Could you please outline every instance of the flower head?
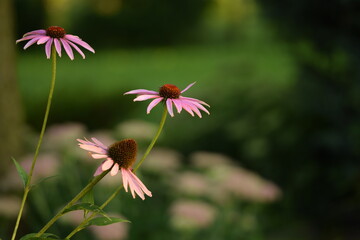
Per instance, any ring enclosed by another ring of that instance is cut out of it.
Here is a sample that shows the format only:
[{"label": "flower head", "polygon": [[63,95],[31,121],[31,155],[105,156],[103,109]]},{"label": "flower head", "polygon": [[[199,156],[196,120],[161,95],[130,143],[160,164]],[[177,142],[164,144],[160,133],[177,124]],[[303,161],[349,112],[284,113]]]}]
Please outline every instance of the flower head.
[{"label": "flower head", "polygon": [[77,45],[79,45],[84,48],[94,53],[95,53],[94,49],[90,45],[83,41],[78,36],[67,34],[63,28],[56,26],[52,26],[44,30],[45,29],[35,30],[24,34],[22,38],[16,41],[16,43],[23,41],[29,40],[23,49],[26,49],[35,43],[39,44],[45,44],[45,52],[48,59],[50,58],[51,48],[54,43],[56,51],[61,58],[62,45],[70,59],[72,60],[74,59],[73,48],[84,58],[86,58],[84,54]]},{"label": "flower head", "polygon": [[102,163],[97,169],[94,175],[95,176],[99,175],[104,171],[111,169],[110,173],[112,177],[117,174],[119,170],[121,170],[123,185],[127,193],[129,185],[133,198],[135,198],[135,192],[141,199],[145,199],[144,193],[151,197],[152,195],[151,193],[136,175],[132,171],[131,167],[136,160],[137,146],[136,141],[132,139],[127,139],[117,142],[113,144],[108,147],[101,142],[95,138],[92,138],[92,142],[86,139],[85,140],[77,139],[79,143],[79,147],[85,150],[90,151],[91,156],[95,159],[99,159],[106,158]]},{"label": "flower head", "polygon": [[200,110],[204,111],[208,114],[210,114],[209,112],[203,105],[210,107],[208,104],[200,100],[194,98],[184,97],[180,95],[186,91],[196,83],[194,82],[186,87],[182,92],[177,86],[170,84],[166,84],[162,86],[159,90],[159,92],[142,89],[133,90],[125,93],[126,94],[135,94],[139,95],[133,101],[142,101],[150,99],[155,99],[148,105],[147,112],[148,115],[152,109],[159,103],[162,102],[166,103],[167,109],[169,113],[173,118],[174,114],[173,109],[173,104],[174,104],[178,113],[180,113],[183,109],[193,116],[196,114],[201,118],[202,116]]}]

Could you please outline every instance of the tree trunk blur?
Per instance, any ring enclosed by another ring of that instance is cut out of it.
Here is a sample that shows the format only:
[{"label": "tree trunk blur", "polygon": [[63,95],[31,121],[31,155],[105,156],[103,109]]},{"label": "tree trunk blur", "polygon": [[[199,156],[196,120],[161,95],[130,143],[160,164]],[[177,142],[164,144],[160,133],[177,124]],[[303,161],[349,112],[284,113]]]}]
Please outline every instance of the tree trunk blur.
[{"label": "tree trunk blur", "polygon": [[13,0],[0,0],[0,79],[0,177],[7,170],[11,163],[11,157],[15,157],[19,156],[21,150],[22,140],[21,136],[24,124],[22,109],[18,87],[16,79],[15,56],[14,24],[13,7]]}]

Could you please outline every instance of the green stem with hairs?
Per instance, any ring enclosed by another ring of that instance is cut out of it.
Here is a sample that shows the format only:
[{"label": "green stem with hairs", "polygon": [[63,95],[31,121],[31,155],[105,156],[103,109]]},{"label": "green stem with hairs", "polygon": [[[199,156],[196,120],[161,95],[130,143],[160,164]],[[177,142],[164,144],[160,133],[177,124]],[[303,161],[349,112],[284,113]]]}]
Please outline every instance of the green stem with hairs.
[{"label": "green stem with hairs", "polygon": [[51,53],[52,61],[52,71],[51,84],[48,99],[44,118],[43,123],[38,142],[30,170],[27,182],[26,182],[23,196],[20,208],[15,225],[11,240],[15,240],[15,239],[19,225],[27,198],[29,192],[31,188],[31,182],[35,166],[42,142],[45,131],[46,130],[47,122],[51,106],[52,99],[55,87],[56,75],[56,51],[54,45],[52,48],[52,55]]},{"label": "green stem with hairs", "polygon": [[73,205],[79,200],[86,194],[103,178],[110,170],[106,170],[108,171],[105,171],[101,174],[93,178],[88,184],[88,185],[83,188],[72,200],[68,202],[68,204],[61,209],[42,229],[37,233],[35,237],[39,237],[44,233],[45,233],[47,229],[53,225],[64,213],[64,211]]},{"label": "green stem with hairs", "polygon": [[[167,110],[166,106],[165,106],[158,130],[150,144],[139,162],[133,170],[133,172],[136,172],[146,158],[154,146],[157,140],[161,133],[165,123],[167,115]],[[87,218],[69,234],[68,235],[65,239],[69,239],[78,232],[85,228],[85,227],[89,221],[97,215],[98,214],[94,213]],[[120,185],[114,192],[100,207],[100,209],[102,209],[106,207],[120,192],[124,185]]]}]

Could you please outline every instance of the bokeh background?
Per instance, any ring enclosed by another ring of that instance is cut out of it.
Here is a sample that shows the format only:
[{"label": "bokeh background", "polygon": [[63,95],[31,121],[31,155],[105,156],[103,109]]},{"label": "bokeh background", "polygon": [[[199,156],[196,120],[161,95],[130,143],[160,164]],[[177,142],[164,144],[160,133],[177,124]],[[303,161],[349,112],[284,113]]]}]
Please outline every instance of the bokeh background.
[{"label": "bokeh background", "polygon": [[[55,25],[64,27],[67,32],[79,36],[96,49],[96,55],[87,52],[85,61],[77,54],[73,62],[65,56],[58,60],[57,84],[47,132],[37,167],[35,182],[39,182],[31,193],[18,235],[39,231],[49,218],[87,183],[98,163],[76,147],[76,138],[96,136],[107,144],[128,137],[138,140],[140,157],[153,135],[161,116],[161,106],[154,109],[149,116],[145,114],[147,103],[132,103],[133,96],[123,96],[125,91],[141,88],[156,90],[165,83],[172,83],[182,89],[192,82],[197,82],[185,95],[209,102],[211,115],[200,119],[183,113],[167,120],[163,134],[139,173],[153,194],[152,198],[133,200],[129,194],[121,194],[106,209],[113,216],[121,216],[133,222],[115,224],[105,228],[92,227],[77,234],[75,239],[222,239],[277,240],[318,239],[335,240],[360,239],[360,174],[359,170],[360,144],[360,17],[360,3],[355,0],[303,1],[289,0],[82,0],[1,0],[0,7],[0,131],[1,135],[0,238],[9,239],[15,220],[23,188],[9,157],[16,157],[25,168],[29,167],[42,121],[50,82],[51,62],[45,58],[43,46],[33,46],[23,52],[23,44],[14,45],[16,40],[29,31]],[[83,213],[75,212],[64,217],[50,230],[64,238],[81,219]],[[118,176],[104,179],[95,190],[96,202],[101,204],[121,182]],[[39,179],[55,175],[44,182]]]}]

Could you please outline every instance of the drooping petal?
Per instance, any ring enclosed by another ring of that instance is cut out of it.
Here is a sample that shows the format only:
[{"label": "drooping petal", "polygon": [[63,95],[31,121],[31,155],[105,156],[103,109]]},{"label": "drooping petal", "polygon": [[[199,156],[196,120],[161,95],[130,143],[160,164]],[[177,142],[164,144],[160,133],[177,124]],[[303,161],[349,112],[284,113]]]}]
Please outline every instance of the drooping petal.
[{"label": "drooping petal", "polygon": [[154,98],[158,98],[160,96],[156,95],[141,95],[137,97],[132,101],[136,102],[134,101],[143,101]]},{"label": "drooping petal", "polygon": [[72,61],[74,58],[73,52],[70,46],[67,41],[61,38],[60,40],[67,54]]},{"label": "drooping petal", "polygon": [[124,95],[131,94],[146,95],[158,95],[158,92],[144,89],[139,89],[130,91],[124,93]]},{"label": "drooping petal", "polygon": [[41,37],[36,37],[32,39],[28,42],[27,43],[24,47],[23,49],[25,50],[26,49],[38,41]]},{"label": "drooping petal", "polygon": [[53,41],[53,40],[51,37],[47,42],[45,46],[45,50],[47,58],[48,59],[50,59],[51,52],[51,48]]},{"label": "drooping petal", "polygon": [[125,170],[127,169],[121,168],[121,172],[122,176],[123,184],[125,191],[128,192],[129,176],[127,171]]},{"label": "drooping petal", "polygon": [[190,107],[184,102],[182,102],[182,106],[184,110],[185,109],[191,116],[194,116],[194,114]]},{"label": "drooping petal", "polygon": [[198,108],[194,105],[193,104],[192,102],[183,100],[183,102],[187,102],[185,103],[190,107],[192,111],[196,113],[199,117],[200,118],[202,118],[202,116]]},{"label": "drooping petal", "polygon": [[117,174],[119,170],[119,164],[117,163],[115,163],[111,170],[110,174],[112,175],[110,176],[113,176]]},{"label": "drooping petal", "polygon": [[79,47],[76,46],[78,45],[76,45],[70,41],[68,41],[68,44],[72,46],[83,58],[84,60],[85,58],[85,54],[81,51]]},{"label": "drooping petal", "polygon": [[61,45],[60,41],[56,38],[54,40],[54,44],[57,52],[60,57],[61,57]]},{"label": "drooping petal", "polygon": [[193,86],[196,82],[192,82],[194,83],[189,84],[186,88],[181,91],[181,93],[183,93]]},{"label": "drooping petal", "polygon": [[77,44],[94,53],[95,53],[95,51],[90,45],[83,41],[78,37],[70,34],[66,34],[64,37],[64,38],[73,42]]},{"label": "drooping petal", "polygon": [[177,99],[173,99],[172,101],[174,104],[179,114],[182,110],[182,105],[181,100]]},{"label": "drooping petal", "polygon": [[37,42],[38,45],[46,43],[50,38],[49,36],[44,36],[40,38]]},{"label": "drooping petal", "polygon": [[155,99],[148,105],[147,110],[147,114],[149,114],[152,109],[159,103],[164,99],[161,97],[160,97]]},{"label": "drooping petal", "polygon": [[203,106],[199,103],[194,101],[189,101],[191,100],[187,101],[188,102],[190,102],[198,108],[203,111],[210,115],[210,112]]},{"label": "drooping petal", "polygon": [[31,35],[44,35],[45,37],[46,33],[46,30],[40,29],[39,30],[35,30],[24,34],[23,37],[25,37]]},{"label": "drooping petal", "polygon": [[152,197],[152,194],[142,182],[132,171],[130,171],[130,175],[132,175],[132,177],[137,183],[145,194],[151,197]]},{"label": "drooping petal", "polygon": [[[135,192],[143,201],[145,198],[144,194],[136,180],[134,179],[132,174],[129,171],[130,178],[130,182],[129,180],[130,186],[131,188],[132,186],[132,193]],[[133,193],[133,198],[135,198],[134,194]]]},{"label": "drooping petal", "polygon": [[171,100],[170,98],[166,100],[167,109],[171,117],[174,117],[173,109],[172,100],[171,102],[172,98]]},{"label": "drooping petal", "polygon": [[209,107],[211,106],[206,103],[198,99],[187,97],[180,96],[180,97],[178,98],[183,99],[194,101],[199,103],[208,107]]},{"label": "drooping petal", "polygon": [[103,172],[102,167],[102,163],[97,169],[94,174],[94,176],[98,176],[99,175]]},{"label": "drooping petal", "polygon": [[114,162],[113,160],[108,158],[102,165],[102,170],[105,171],[111,168]]}]

